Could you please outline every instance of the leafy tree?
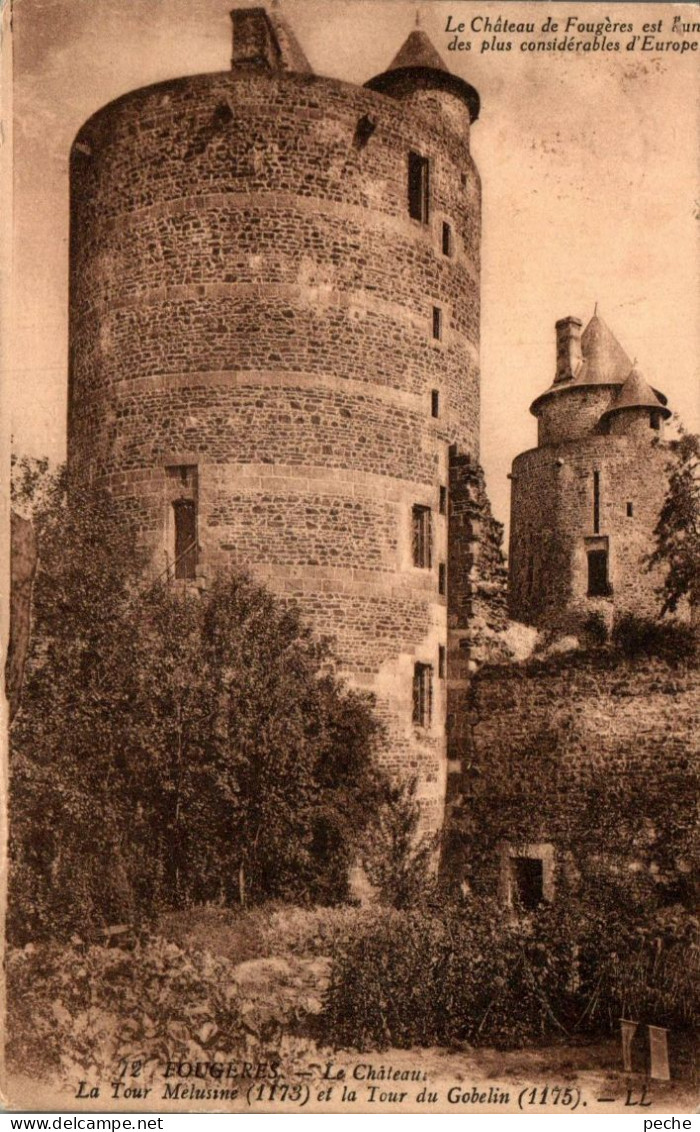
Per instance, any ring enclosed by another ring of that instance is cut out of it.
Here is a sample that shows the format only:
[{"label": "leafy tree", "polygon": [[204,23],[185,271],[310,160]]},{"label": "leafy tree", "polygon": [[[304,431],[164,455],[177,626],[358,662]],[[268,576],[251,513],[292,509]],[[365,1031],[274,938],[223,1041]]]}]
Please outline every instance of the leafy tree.
[{"label": "leafy tree", "polygon": [[41,551],[34,591],[33,631],[23,703],[11,730],[12,824],[11,930],[24,938],[141,918],[152,911],[207,900],[257,900],[268,896],[333,901],[346,895],[346,872],[381,785],[372,759],[381,733],[367,698],[344,687],[336,677],[327,645],[314,639],[294,609],[286,607],[244,575],[217,579],[208,592],[145,579],[145,564],[131,528],[109,496],[70,489],[63,474],[53,481],[34,516]]},{"label": "leafy tree", "polygon": [[38,458],[20,455],[12,451],[11,458],[11,501],[12,509],[28,517],[45,502],[55,480],[49,469],[49,460],[45,457]]},{"label": "leafy tree", "polygon": [[671,446],[673,458],[669,468],[670,474],[668,490],[655,530],[655,547],[648,560],[649,569],[659,564],[668,567],[662,590],[663,600],[661,615],[675,612],[683,599],[687,598],[695,610],[700,604],[700,436],[684,432]]},{"label": "leafy tree", "polygon": [[368,829],[364,866],[370,881],[376,887],[381,903],[400,909],[410,908],[430,897],[435,886],[435,871],[438,847],[436,838],[421,832],[421,808],[416,796],[417,782],[415,778],[405,782],[387,784],[384,799]]}]

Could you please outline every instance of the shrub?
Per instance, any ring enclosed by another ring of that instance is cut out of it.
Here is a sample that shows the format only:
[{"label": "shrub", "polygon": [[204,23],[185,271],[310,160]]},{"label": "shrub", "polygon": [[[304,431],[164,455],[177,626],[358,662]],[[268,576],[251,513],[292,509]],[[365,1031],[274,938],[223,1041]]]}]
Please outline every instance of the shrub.
[{"label": "shrub", "polygon": [[676,420],[681,435],[668,446],[669,460],[667,467],[669,477],[667,493],[654,532],[655,545],[647,560],[648,570],[660,565],[665,567],[664,581],[659,590],[662,600],[661,614],[674,613],[683,601],[688,600],[692,609],[700,604],[700,436],[686,432]]},{"label": "shrub", "polygon": [[328,991],[326,1021],[328,1039],[361,1049],[459,1043],[513,1045],[565,1029],[554,1011],[572,1012],[565,988],[571,980],[572,942],[556,931],[550,908],[524,922],[509,922],[496,902],[471,899],[438,914],[397,913],[372,932],[360,932],[337,950]]},{"label": "shrub", "polygon": [[55,1074],[95,1082],[114,1071],[120,1059],[137,1057],[152,1069],[168,1060],[211,1060],[213,1050],[231,1055],[243,1049],[250,1040],[242,1023],[231,965],[206,953],[188,953],[158,938],[136,945],[133,950],[80,945],[33,945],[9,951],[7,962],[8,1008],[8,1051],[11,1067],[40,1076]]},{"label": "shrub", "polygon": [[591,613],[586,619],[583,626],[584,638],[588,646],[597,647],[604,645],[607,641],[609,636],[607,623],[603,614],[598,610]]},{"label": "shrub", "polygon": [[604,1010],[606,1016],[626,1017],[642,1023],[660,1025],[681,1030],[692,1029],[698,1013],[700,978],[700,949],[698,945],[698,920],[679,905],[658,911],[645,923],[619,919],[606,924],[599,945],[599,953],[590,958],[597,974],[597,994],[590,1006],[593,1020]]},{"label": "shrub", "polygon": [[421,832],[421,808],[416,796],[417,778],[409,781],[390,785],[386,788],[385,797],[367,831],[364,865],[368,878],[375,888],[382,903],[397,908],[409,908],[429,899],[435,886],[435,872],[437,861],[437,843],[435,838]]},{"label": "shrub", "polygon": [[471,899],[428,916],[415,912],[396,912],[368,931],[362,924],[337,947],[322,1021],[327,1042],[364,1050],[377,1048],[469,1044],[505,1047],[616,1028],[621,1016],[682,1028],[691,1024],[697,981],[697,947],[687,945],[694,922],[681,912],[670,930],[668,924],[646,929],[630,919],[606,917],[593,905],[543,905],[533,914],[520,918],[509,917],[495,902]]},{"label": "shrub", "polygon": [[650,657],[660,657],[672,665],[697,656],[697,636],[691,626],[680,622],[662,622],[644,618],[631,614],[624,614],[614,624],[612,636],[613,642],[627,658]]}]

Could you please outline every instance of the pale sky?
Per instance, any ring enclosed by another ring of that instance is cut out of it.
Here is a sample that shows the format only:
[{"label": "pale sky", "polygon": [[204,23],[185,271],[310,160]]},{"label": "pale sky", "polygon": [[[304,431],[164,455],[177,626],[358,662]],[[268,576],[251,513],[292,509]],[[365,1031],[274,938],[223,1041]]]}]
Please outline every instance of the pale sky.
[{"label": "pale sky", "polygon": [[[470,22],[476,15],[542,22],[549,13],[562,22],[572,13],[587,23],[608,17],[640,24],[664,19],[663,41],[679,39],[668,31],[674,14],[697,21],[697,7],[689,4],[482,3],[452,0],[281,0],[280,7],[317,73],[360,84],[386,67],[415,23],[416,13],[449,67],[479,89],[483,111],[472,132],[472,150],[482,178],[484,192],[482,286],[482,460],[496,517],[507,521],[510,463],[517,453],[536,444],[536,427],[528,405],[553,380],[555,320],[570,314],[589,320],[595,305],[649,382],[664,392],[690,429],[699,423],[697,364],[700,352],[698,220],[698,72],[700,53],[524,53],[516,35],[512,52],[479,51],[484,35],[466,32],[472,51],[450,52],[445,20]],[[82,122],[99,107],[128,90],[179,75],[229,69],[231,0],[15,0],[14,7],[14,335],[12,355],[13,432],[17,451],[64,458],[67,344],[68,153]]]}]

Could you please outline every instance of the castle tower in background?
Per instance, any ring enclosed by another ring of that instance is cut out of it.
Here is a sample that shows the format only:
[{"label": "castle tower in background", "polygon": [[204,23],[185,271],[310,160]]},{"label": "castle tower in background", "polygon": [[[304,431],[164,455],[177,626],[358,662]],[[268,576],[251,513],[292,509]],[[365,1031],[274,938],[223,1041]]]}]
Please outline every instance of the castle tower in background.
[{"label": "castle tower in background", "polygon": [[[388,69],[362,87],[316,76],[278,13],[247,7],[233,12],[232,71],[181,78],[129,93],[95,113],[81,129],[71,151],[69,467],[74,477],[106,487],[134,519],[155,571],[203,585],[217,570],[244,567],[286,599],[295,600],[320,632],[334,637],[342,668],[355,685],[373,691],[388,728],[386,760],[391,770],[416,777],[430,825],[441,821],[447,769],[448,653],[458,650],[467,610],[464,581],[448,574],[448,505],[452,475],[464,500],[478,455],[480,183],[469,149],[470,128],[480,109],[477,91],[448,71],[424,32],[414,29]],[[461,595],[448,632],[449,587]],[[457,541],[471,537],[462,507]]]},{"label": "castle tower in background", "polygon": [[538,419],[538,447],[519,455],[513,463],[509,571],[509,612],[513,619],[540,627],[576,632],[595,614],[602,615],[609,628],[614,618],[626,612],[650,616],[659,615],[661,572],[647,572],[644,559],[653,547],[653,533],[667,488],[666,453],[662,440],[664,421],[671,415],[664,396],[646,382],[597,312],[581,334],[582,321],[569,317],[556,323],[556,374],[553,384],[535,400],[530,410]]}]

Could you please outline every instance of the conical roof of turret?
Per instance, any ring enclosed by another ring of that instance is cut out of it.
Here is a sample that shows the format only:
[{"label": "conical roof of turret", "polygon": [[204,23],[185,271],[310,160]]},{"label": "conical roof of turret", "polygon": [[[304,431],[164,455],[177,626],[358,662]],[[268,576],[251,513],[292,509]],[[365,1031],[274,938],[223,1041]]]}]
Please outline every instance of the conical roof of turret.
[{"label": "conical roof of turret", "polygon": [[273,1],[270,11],[262,7],[233,8],[230,13],[233,31],[231,66],[234,72],[245,70],[297,73],[311,75],[313,71],[300,45]]},{"label": "conical roof of turret", "polygon": [[603,319],[596,313],[591,319],[581,337],[582,363],[574,377],[573,385],[615,384],[625,382],[632,366],[631,361]]},{"label": "conical roof of turret", "polygon": [[415,28],[409,35],[386,70],[393,71],[409,67],[419,67],[433,69],[447,72],[448,69],[440,55],[425,32],[419,28]]},{"label": "conical roof of turret", "polygon": [[366,83],[367,88],[391,95],[398,94],[405,89],[406,83],[413,81],[417,88],[421,86],[450,92],[467,104],[472,122],[479,117],[480,99],[477,91],[468,83],[451,73],[427,34],[420,28],[414,28],[408,36],[386,70]]},{"label": "conical roof of turret", "polygon": [[660,397],[647,382],[636,367],[633,367],[610,407],[603,416],[629,409],[646,408],[658,410],[666,418],[671,416],[670,410],[665,407],[665,398],[662,402]]},{"label": "conical roof of turret", "polygon": [[281,69],[300,74],[313,74],[313,70],[306,56],[295,35],[275,4],[273,3],[268,15],[276,34],[280,55]]},{"label": "conical roof of turret", "polygon": [[581,351],[582,359],[572,377],[557,380],[533,401],[530,410],[535,416],[541,403],[554,393],[561,393],[576,387],[596,385],[622,385],[626,380],[632,367],[632,362],[604,320],[598,315],[596,311],[581,335]]}]

